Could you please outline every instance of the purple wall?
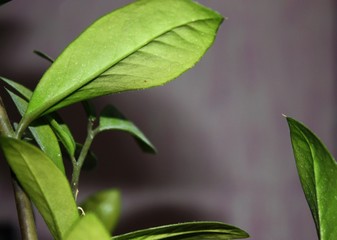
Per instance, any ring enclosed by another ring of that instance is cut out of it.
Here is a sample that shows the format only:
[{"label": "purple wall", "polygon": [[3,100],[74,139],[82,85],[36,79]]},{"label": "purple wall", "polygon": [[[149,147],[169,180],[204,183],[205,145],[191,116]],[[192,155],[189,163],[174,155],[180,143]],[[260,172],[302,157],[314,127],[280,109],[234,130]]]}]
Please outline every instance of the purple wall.
[{"label": "purple wall", "polygon": [[[218,220],[237,225],[248,231],[254,239],[264,240],[305,239],[317,239],[311,215],[300,186],[292,153],[286,121],[280,114],[286,114],[304,122],[316,132],[332,151],[336,153],[334,131],[336,126],[335,43],[335,8],[333,0],[282,1],[202,0],[204,4],[210,6],[229,18],[222,26],[214,46],[195,68],[167,86],[140,92],[133,92],[106,97],[94,101],[101,106],[107,102],[115,104],[131,119],[139,125],[160,150],[157,156],[143,155],[128,135],[115,133],[103,134],[95,140],[94,149],[101,161],[95,172],[85,172],[82,176],[80,199],[97,189],[117,187],[122,190],[124,201],[120,232],[159,224],[192,220]],[[0,75],[34,86],[48,64],[33,55],[31,50],[38,49],[55,56],[90,23],[99,16],[130,1],[70,1],[26,1],[15,0],[0,8]],[[9,221],[16,224],[15,208],[12,197],[8,169],[2,158],[0,164],[0,222]],[[74,106],[63,111],[81,140],[85,126],[77,123],[84,114]]]}]

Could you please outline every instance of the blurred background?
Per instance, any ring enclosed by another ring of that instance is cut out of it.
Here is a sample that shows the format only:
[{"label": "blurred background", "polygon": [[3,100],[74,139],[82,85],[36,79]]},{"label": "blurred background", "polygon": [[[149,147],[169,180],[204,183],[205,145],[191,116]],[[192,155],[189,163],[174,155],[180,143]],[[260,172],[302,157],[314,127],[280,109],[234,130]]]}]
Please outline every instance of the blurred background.
[{"label": "blurred background", "polygon": [[[192,220],[212,220],[223,221],[240,227],[250,233],[252,239],[266,240],[303,239],[310,240],[317,239],[312,218],[301,189],[291,148],[286,120],[280,114],[286,114],[303,122],[316,132],[332,152],[336,155],[336,91],[336,6],[334,0],[278,1],[256,0],[252,1],[236,0],[199,0],[204,4],[216,10],[230,19],[224,22],[214,45],[194,68],[166,86],[143,91],[131,92],[96,99],[94,103],[100,110],[106,103],[112,103],[139,126],[159,150],[157,155],[143,154],[131,137],[126,134],[115,132],[100,134],[94,142],[93,149],[100,161],[95,171],[82,173],[79,200],[98,190],[117,188],[121,190],[123,201],[122,216],[117,232],[121,233],[146,227]],[[0,8],[0,75],[20,82],[33,88],[48,66],[47,62],[31,53],[35,49],[43,51],[56,58],[66,46],[93,21],[100,16],[132,1],[118,0],[111,1],[74,0],[44,1],[40,0],[14,0]],[[0,229],[7,229],[8,233],[18,231],[17,220],[8,167],[4,160],[0,158]],[[62,116],[68,121],[78,141],[84,141],[85,116],[80,106],[76,105],[62,110]],[[44,225],[39,224],[41,239],[50,239]],[[12,104],[4,92],[0,90],[6,105]],[[9,110],[13,119],[17,118],[14,108]]]}]

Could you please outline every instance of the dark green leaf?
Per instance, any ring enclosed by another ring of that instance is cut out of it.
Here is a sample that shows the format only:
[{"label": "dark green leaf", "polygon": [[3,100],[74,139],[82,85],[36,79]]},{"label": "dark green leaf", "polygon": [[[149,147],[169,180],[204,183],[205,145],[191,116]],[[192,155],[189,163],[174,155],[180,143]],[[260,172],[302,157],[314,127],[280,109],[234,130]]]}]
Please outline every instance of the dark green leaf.
[{"label": "dark green leaf", "polygon": [[219,26],[224,18],[220,15],[190,0],[140,0],[117,10],[101,18],[94,23],[69,45],[45,73],[34,92],[26,113],[19,126],[21,132],[32,121],[42,115],[76,102],[95,97],[118,92],[147,88],[162,85],[175,78],[193,66],[202,56],[214,41]]},{"label": "dark green leaf", "polygon": [[12,1],[10,0],[0,0],[0,5],[2,5],[6,3]]},{"label": "dark green leaf", "polygon": [[67,240],[110,240],[111,238],[108,233],[107,231],[102,224],[97,218],[94,214],[89,213],[83,217],[80,218],[74,225],[68,233],[64,239]]},{"label": "dark green leaf", "polygon": [[200,239],[215,240],[238,239],[248,238],[249,236],[246,232],[236,227],[219,222],[189,222],[187,223],[175,224],[151,228],[113,237],[112,240],[157,240],[162,239],[171,240],[175,239],[184,240]]},{"label": "dark green leaf", "polygon": [[153,145],[146,137],[133,123],[128,120],[114,107],[110,105],[107,105],[102,111],[100,115],[99,121],[99,125],[97,129],[98,133],[99,132],[110,130],[115,130],[124,131],[129,133],[133,135],[135,138],[140,147],[145,151],[151,153],[156,153],[156,149]]},{"label": "dark green leaf", "polygon": [[93,122],[96,120],[96,111],[95,107],[90,103],[92,102],[86,101],[82,101],[82,105],[84,109],[89,120]]},{"label": "dark green leaf", "polygon": [[51,63],[55,62],[53,61],[55,60],[48,55],[40,51],[36,50],[32,51],[38,56],[46,60]]},{"label": "dark green leaf", "polygon": [[119,219],[120,214],[121,202],[120,191],[113,189],[109,190],[105,190],[94,194],[88,197],[81,205],[84,210],[86,214],[90,212],[94,213],[101,221],[110,234],[115,228]]},{"label": "dark green leaf", "polygon": [[77,208],[68,181],[64,175],[46,155],[40,150],[34,146],[26,142],[10,138],[1,137],[0,140],[0,144],[7,161],[24,189],[30,197],[37,208],[43,217],[52,234],[55,239],[63,239],[65,233],[69,230],[71,225],[79,218]]},{"label": "dark green leaf", "polygon": [[[61,151],[58,141],[53,131],[50,127],[47,122],[42,119],[37,119],[29,128],[29,129],[38,145],[62,172],[65,174],[65,171],[62,158]],[[22,116],[26,110],[27,106],[27,101],[12,92],[8,90],[8,92],[20,113]]]},{"label": "dark green leaf", "polygon": [[303,190],[312,213],[316,226],[319,239],[324,240],[337,239],[337,219],[336,215],[337,209],[337,165],[335,160],[321,141],[304,125],[291,118],[287,117],[288,124],[290,129],[290,133],[292,145],[297,167]]},{"label": "dark green leaf", "polygon": [[[67,151],[70,156],[74,156],[75,150],[75,142],[69,128],[68,127],[56,113],[52,113],[52,114],[47,115],[46,114],[45,119],[50,125],[59,139],[65,147]],[[32,91],[24,86],[20,84],[6,78],[0,77],[0,79],[7,83],[9,85],[13,88],[25,98],[28,102],[32,95]],[[26,105],[20,112],[22,116],[26,110]]]}]

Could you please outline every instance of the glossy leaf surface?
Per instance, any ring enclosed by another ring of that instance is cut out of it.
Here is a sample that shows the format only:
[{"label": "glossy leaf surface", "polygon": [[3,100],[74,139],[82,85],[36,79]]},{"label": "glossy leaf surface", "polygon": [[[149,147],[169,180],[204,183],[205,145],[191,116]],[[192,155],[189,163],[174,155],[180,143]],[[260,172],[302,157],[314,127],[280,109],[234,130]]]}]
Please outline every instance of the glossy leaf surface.
[{"label": "glossy leaf surface", "polygon": [[293,150],[296,161],[297,168],[302,186],[304,192],[315,222],[319,239],[324,240],[337,239],[337,214],[337,165],[335,160],[324,145],[315,134],[311,132],[308,128],[301,123],[291,118],[287,117],[288,124],[290,129],[290,133]]},{"label": "glossy leaf surface", "polygon": [[1,137],[0,140],[1,147],[8,163],[15,174],[20,183],[31,199],[43,217],[50,231],[55,239],[62,239],[71,226],[79,217],[76,204],[73,197],[68,181],[64,175],[46,155],[40,150],[34,146],[26,142],[10,138]]},{"label": "glossy leaf surface", "polygon": [[[71,132],[69,128],[68,127],[56,113],[52,113],[52,114],[47,115],[46,114],[45,119],[50,125],[59,139],[65,147],[67,151],[70,156],[74,156],[75,152],[76,145]],[[18,83],[9,79],[2,77],[0,77],[0,78],[24,97],[27,102],[30,99],[32,95],[32,91],[21,84]],[[27,106],[24,108],[25,109],[20,111],[21,115],[23,115],[26,110]]]},{"label": "glossy leaf surface", "polygon": [[102,17],[94,23],[66,48],[45,73],[34,92],[26,113],[19,127],[24,129],[29,123],[41,115],[55,110],[70,104],[91,98],[108,94],[130,90],[141,89],[162,85],[178,76],[195,65],[213,42],[219,26],[223,19],[221,15],[189,0],[139,0]]},{"label": "glossy leaf surface", "polygon": [[[29,128],[29,129],[33,136],[36,142],[40,147],[42,151],[46,153],[46,154],[62,172],[62,173],[66,174],[65,173],[61,151],[58,140],[53,131],[48,124],[43,119],[39,119],[33,123]],[[8,91],[12,99],[15,104],[21,115],[23,115],[26,110],[28,104],[27,101],[10,91]]]},{"label": "glossy leaf surface", "polygon": [[74,225],[64,239],[67,240],[110,240],[111,238],[105,228],[99,220],[94,214],[89,213],[79,219]]},{"label": "glossy leaf surface", "polygon": [[236,227],[222,223],[218,222],[189,222],[187,223],[175,224],[151,228],[113,237],[112,240],[155,240],[166,239],[173,240],[177,239],[182,240],[203,239],[212,240],[243,239],[249,237],[247,233],[240,229]]},{"label": "glossy leaf surface", "polygon": [[100,115],[99,121],[98,132],[100,132],[110,130],[117,130],[127,132],[133,135],[135,138],[140,147],[145,151],[151,153],[156,153],[156,149],[153,145],[141,131],[132,122],[128,120],[114,107],[110,105],[107,105],[102,111]]},{"label": "glossy leaf surface", "polygon": [[111,190],[105,190],[94,194],[88,197],[81,205],[86,214],[91,212],[95,214],[101,221],[110,234],[115,228],[119,219],[120,214],[121,202],[120,192],[115,189]]}]

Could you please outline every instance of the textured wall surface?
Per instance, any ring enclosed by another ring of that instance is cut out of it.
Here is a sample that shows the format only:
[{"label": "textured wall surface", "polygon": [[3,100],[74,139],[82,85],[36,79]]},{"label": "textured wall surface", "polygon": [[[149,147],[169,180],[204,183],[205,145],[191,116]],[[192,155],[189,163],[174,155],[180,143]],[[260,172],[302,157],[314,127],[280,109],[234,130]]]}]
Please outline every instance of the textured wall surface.
[{"label": "textured wall surface", "polygon": [[[80,199],[96,190],[115,187],[120,188],[123,194],[123,216],[118,231],[122,232],[149,226],[188,220],[220,220],[239,226],[249,232],[253,239],[265,240],[304,239],[309,240],[317,239],[311,215],[300,186],[291,149],[286,121],[280,114],[284,113],[303,121],[313,129],[335,154],[336,109],[335,34],[334,23],[336,19],[333,0],[280,1],[254,0],[228,0],[224,1],[202,0],[204,4],[210,6],[229,18],[222,26],[215,44],[196,67],[165,87],[110,96],[94,100],[99,107],[108,102],[114,104],[130,119],[137,123],[159,149],[158,156],[143,155],[128,135],[116,133],[104,133],[94,141],[94,149],[99,158],[99,165],[95,172],[83,172],[80,188]],[[69,42],[97,17],[130,1],[117,0],[113,1],[71,0],[49,1],[38,0],[30,1],[15,0],[0,8],[0,75],[34,86],[48,65],[31,53],[35,48],[56,57]],[[8,168],[1,158],[0,165],[0,223],[9,222],[16,225],[15,207],[12,196]],[[85,115],[75,106],[64,109],[64,119],[69,120],[80,141],[86,124],[80,123]],[[46,234],[41,226],[41,235]]]}]

